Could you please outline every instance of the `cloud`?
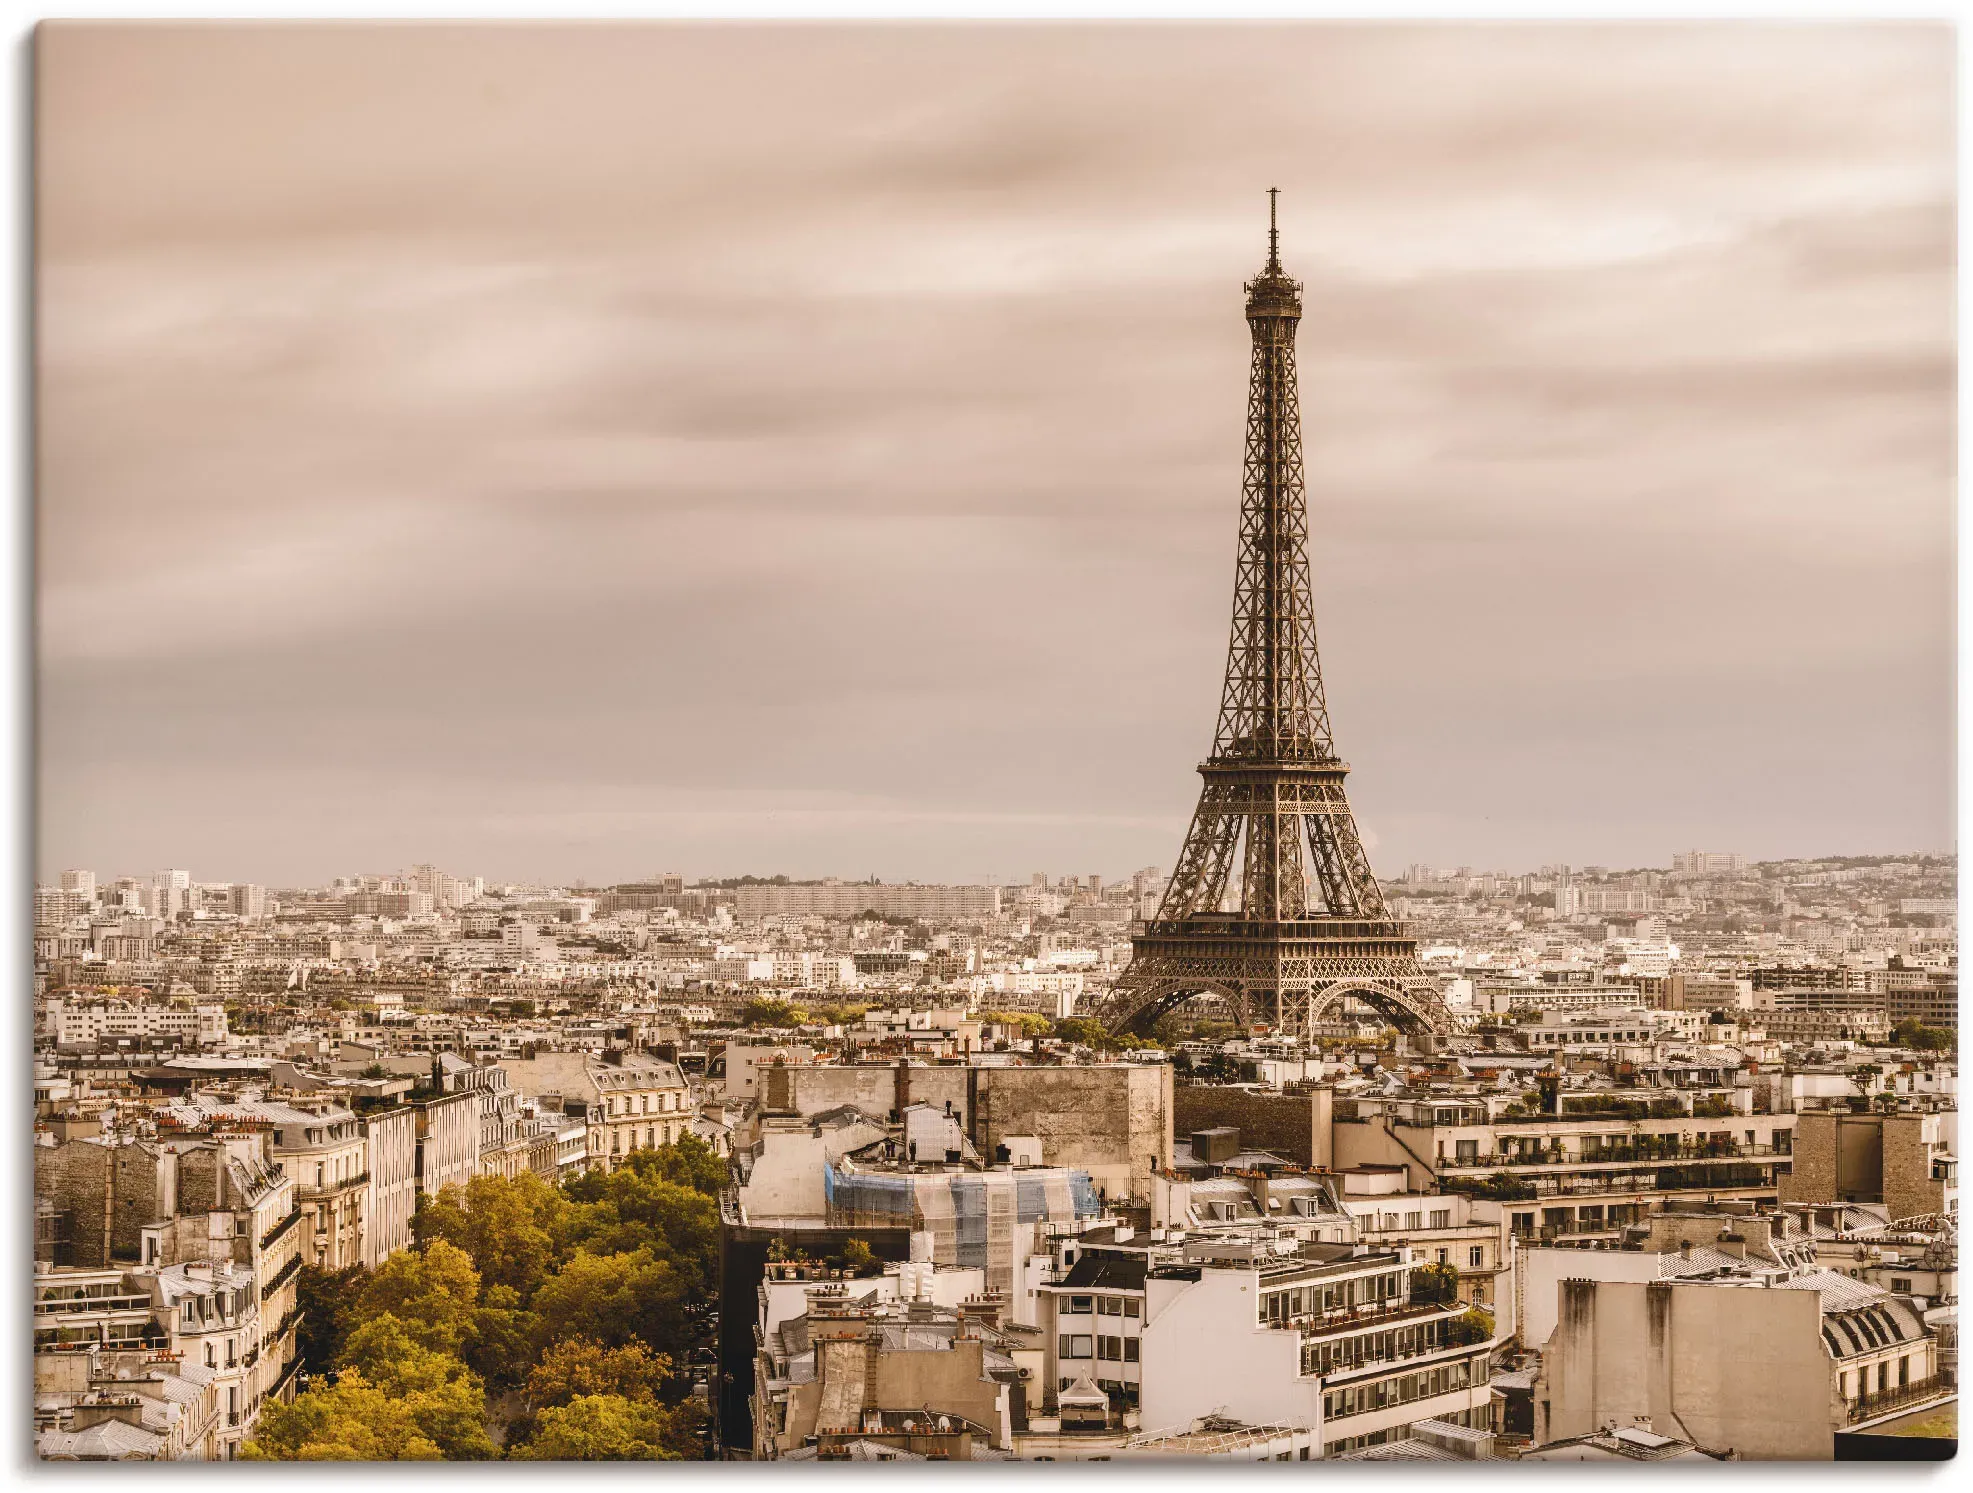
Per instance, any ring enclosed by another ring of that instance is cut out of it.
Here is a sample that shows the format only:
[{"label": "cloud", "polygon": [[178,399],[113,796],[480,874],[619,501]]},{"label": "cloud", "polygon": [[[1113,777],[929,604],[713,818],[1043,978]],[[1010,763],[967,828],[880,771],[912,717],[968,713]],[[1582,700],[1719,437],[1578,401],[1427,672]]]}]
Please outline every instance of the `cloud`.
[{"label": "cloud", "polygon": [[[1954,229],[1951,34],[1945,27],[181,28],[51,26],[40,33],[39,367],[43,844],[53,862],[210,864],[211,874],[320,880],[410,835],[511,876],[793,869],[940,876],[989,863],[1170,864],[1217,694],[1233,559],[1247,346],[1238,281],[1258,266],[1263,186],[1282,185],[1288,264],[1306,283],[1300,354],[1317,609],[1333,706],[1360,805],[1391,861],[1643,861],[1730,833],[1747,853],[1946,844],[1950,837]],[[1897,702],[1829,752],[1816,722],[1862,699]],[[254,812],[214,813],[257,763]]]}]

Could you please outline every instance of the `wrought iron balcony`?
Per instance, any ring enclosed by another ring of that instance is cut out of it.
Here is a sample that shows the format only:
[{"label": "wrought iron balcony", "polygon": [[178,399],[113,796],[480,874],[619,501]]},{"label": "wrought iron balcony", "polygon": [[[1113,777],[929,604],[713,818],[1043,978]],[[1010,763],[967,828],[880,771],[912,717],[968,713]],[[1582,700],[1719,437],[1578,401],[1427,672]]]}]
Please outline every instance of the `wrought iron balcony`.
[{"label": "wrought iron balcony", "polygon": [[1954,1391],[1956,1386],[1954,1376],[1939,1374],[1903,1386],[1860,1395],[1848,1402],[1847,1423],[1852,1424],[1872,1419],[1898,1409],[1939,1398]]}]

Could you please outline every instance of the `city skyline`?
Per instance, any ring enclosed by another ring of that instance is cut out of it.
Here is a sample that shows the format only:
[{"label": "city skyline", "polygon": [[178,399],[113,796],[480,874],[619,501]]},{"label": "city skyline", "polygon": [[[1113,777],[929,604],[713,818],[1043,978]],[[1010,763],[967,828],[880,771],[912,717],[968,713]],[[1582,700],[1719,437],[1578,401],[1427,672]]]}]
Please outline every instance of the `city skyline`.
[{"label": "city skyline", "polygon": [[[1243,335],[1236,312],[1271,184],[1308,294],[1302,356],[1315,605],[1339,745],[1373,867],[1387,879],[1409,862],[1645,864],[1686,843],[1733,844],[1754,860],[1952,843],[1952,154],[1950,33],[1943,28],[1326,28],[748,33],[724,29],[50,29],[39,44],[40,874],[68,865],[225,865],[264,885],[312,884],[361,864],[432,862],[517,878],[627,880],[660,864],[941,881],[1022,865],[1171,865],[1221,668],[1238,498]],[[740,88],[784,95],[741,116],[722,102]]]},{"label": "city skyline", "polygon": [[[979,885],[1010,887],[1029,885],[1035,876],[1045,876],[1051,885],[1097,876],[1104,886],[1123,884],[1140,871],[1168,872],[1168,865],[1158,864],[1120,873],[1054,868],[1006,874],[995,871],[945,880],[822,871],[811,873],[756,867],[744,870],[692,871],[644,869],[638,873],[610,879],[581,875],[556,879],[492,875],[470,866],[435,866],[446,875],[476,877],[488,886],[550,886],[597,889],[646,883],[677,875],[688,888],[751,879],[765,884],[779,878],[794,884]],[[1664,863],[1544,862],[1536,864],[1408,862],[1378,876],[1386,884],[1404,883],[1422,870],[1436,872],[1441,879],[1465,876],[1543,877],[1559,868],[1574,874],[1620,876],[1650,872],[1697,875],[1715,873],[1680,873],[1675,860],[1691,852],[1679,851],[1666,857]],[[311,881],[265,882],[246,877],[201,877],[180,866],[162,866],[150,871],[71,865],[39,878],[42,885],[55,886],[63,875],[85,871],[100,888],[122,880],[149,882],[170,873],[189,875],[191,885],[320,888],[340,882],[411,877],[418,867],[436,864],[425,860],[390,869],[344,870]],[[1748,868],[1844,860],[1956,860],[1956,850],[1902,849],[1763,858],[1718,851],[1696,853],[1735,856]]]}]

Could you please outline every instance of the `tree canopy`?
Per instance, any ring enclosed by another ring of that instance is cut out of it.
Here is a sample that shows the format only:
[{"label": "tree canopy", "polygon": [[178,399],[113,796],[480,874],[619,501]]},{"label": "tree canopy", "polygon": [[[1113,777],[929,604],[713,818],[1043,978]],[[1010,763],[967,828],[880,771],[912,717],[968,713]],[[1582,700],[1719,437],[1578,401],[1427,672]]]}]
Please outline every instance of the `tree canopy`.
[{"label": "tree canopy", "polygon": [[672,1418],[661,1406],[634,1402],[620,1395],[579,1395],[567,1404],[542,1410],[534,1435],[511,1452],[516,1459],[570,1461],[677,1460],[682,1455],[668,1444],[674,1434]]},{"label": "tree canopy", "polygon": [[586,1460],[696,1457],[703,1415],[672,1366],[700,1342],[698,1312],[709,1302],[717,1271],[718,1194],[726,1179],[725,1164],[707,1145],[688,1135],[674,1145],[634,1151],[612,1172],[593,1171],[554,1187],[534,1176],[477,1178],[422,1201],[413,1223],[415,1247],[393,1253],[376,1271],[302,1272],[303,1346],[316,1381],[290,1405],[268,1404],[243,1455],[262,1460],[374,1460],[473,1459],[500,1456],[489,1414],[489,1392],[500,1393],[509,1457]]}]

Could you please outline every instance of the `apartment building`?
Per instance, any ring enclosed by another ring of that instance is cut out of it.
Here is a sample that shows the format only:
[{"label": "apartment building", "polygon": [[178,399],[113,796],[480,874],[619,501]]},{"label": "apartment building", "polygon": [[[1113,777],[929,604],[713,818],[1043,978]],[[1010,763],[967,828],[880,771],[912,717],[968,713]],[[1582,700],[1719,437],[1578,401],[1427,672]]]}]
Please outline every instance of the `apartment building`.
[{"label": "apartment building", "polygon": [[534,1057],[500,1060],[515,1091],[587,1121],[588,1164],[611,1168],[632,1150],[674,1143],[689,1127],[693,1118],[689,1086],[676,1064],[642,1054],[613,1050],[600,1057],[584,1052],[537,1053]]},{"label": "apartment building", "polygon": [[1289,1252],[1277,1254],[1274,1242],[1257,1238],[1243,1245],[1217,1240],[1187,1251],[1198,1258],[1153,1266],[1147,1273],[1141,1347],[1141,1416],[1147,1426],[1182,1425],[1215,1412],[1253,1423],[1304,1426],[1319,1432],[1325,1457],[1335,1457],[1401,1436],[1413,1420],[1435,1419],[1468,1426],[1490,1424],[1489,1339],[1475,1340],[1463,1321],[1466,1303],[1413,1292],[1410,1278],[1418,1263],[1412,1250],[1299,1243]]},{"label": "apartment building", "polygon": [[1495,1205],[1512,1233],[1523,1238],[1610,1239],[1664,1207],[1726,1200],[1748,1205],[1774,1202],[1791,1157],[1797,1115],[1751,1113],[1751,1088],[1708,1093],[1617,1092],[1555,1096],[1563,1114],[1529,1114],[1487,1098],[1370,1098],[1339,1107],[1332,1130],[1336,1166],[1402,1166],[1410,1190],[1456,1192]]}]

